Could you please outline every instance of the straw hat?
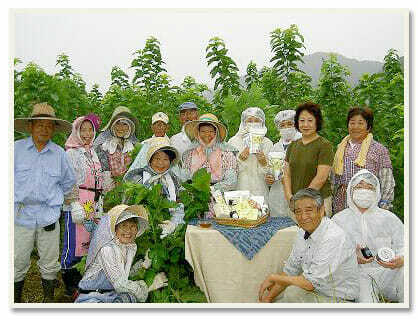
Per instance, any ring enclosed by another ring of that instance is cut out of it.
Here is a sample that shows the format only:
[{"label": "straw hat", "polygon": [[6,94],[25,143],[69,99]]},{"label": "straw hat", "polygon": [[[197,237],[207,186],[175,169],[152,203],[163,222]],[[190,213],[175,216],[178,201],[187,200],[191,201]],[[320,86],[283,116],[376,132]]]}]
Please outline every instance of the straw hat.
[{"label": "straw hat", "polygon": [[72,129],[72,124],[68,121],[57,118],[55,114],[55,110],[49,105],[45,102],[42,103],[34,104],[32,112],[30,117],[26,118],[16,118],[14,121],[14,130],[19,132],[26,133],[30,133],[28,124],[32,120],[38,119],[41,120],[53,120],[55,123],[55,132],[61,132],[70,133]]},{"label": "straw hat", "polygon": [[[137,218],[139,223],[138,233],[136,237],[138,237],[145,232],[145,230],[149,227],[148,218],[148,212],[144,206],[140,205],[134,205],[130,206],[123,204],[114,207],[107,213],[110,218],[110,225],[112,233],[115,233],[116,224],[124,221],[130,218]],[[123,220],[118,218],[123,215]]]},{"label": "straw hat", "polygon": [[198,134],[198,132],[199,124],[204,123],[208,123],[213,125],[217,127],[219,134],[220,140],[223,141],[226,137],[227,133],[227,129],[218,119],[215,115],[208,113],[209,114],[204,114],[200,116],[198,120],[194,120],[186,123],[184,128],[185,132],[190,139],[191,140],[195,139]]},{"label": "straw hat", "polygon": [[152,139],[151,144],[148,150],[147,155],[147,162],[149,163],[150,160],[154,154],[158,151],[168,150],[173,152],[175,154],[175,158],[172,162],[171,165],[172,165],[176,164],[179,160],[179,153],[177,149],[172,146],[171,145],[169,139],[165,137],[156,137]]},{"label": "straw hat", "polygon": [[111,117],[111,118],[107,124],[102,130],[102,131],[106,131],[109,127],[110,128],[113,123],[120,118],[127,118],[131,120],[135,125],[135,131],[137,131],[139,122],[137,118],[133,116],[129,108],[122,106],[118,106],[114,111]]}]

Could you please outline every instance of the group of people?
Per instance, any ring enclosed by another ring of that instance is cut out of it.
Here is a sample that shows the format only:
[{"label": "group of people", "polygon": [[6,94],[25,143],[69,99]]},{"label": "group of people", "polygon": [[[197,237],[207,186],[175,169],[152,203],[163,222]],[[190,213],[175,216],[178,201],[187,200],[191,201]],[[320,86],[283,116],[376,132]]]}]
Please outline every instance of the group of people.
[{"label": "group of people", "polygon": [[[247,190],[254,196],[263,196],[269,207],[271,216],[291,216],[301,228],[282,274],[271,274],[260,287],[259,300],[263,302],[324,302],[345,301],[376,302],[377,292],[390,301],[403,301],[403,223],[390,211],[395,186],[389,154],[385,147],[372,138],[373,114],[369,108],[351,108],[347,117],[348,136],[339,144],[335,156],[331,143],[319,135],[323,122],[320,106],[311,102],[301,104],[294,110],[280,111],[273,120],[282,138],[275,144],[265,136],[267,132],[265,114],[260,108],[252,107],[242,112],[239,130],[227,143],[228,129],[214,114],[199,114],[199,107],[193,102],[185,102],[178,107],[182,131],[168,138],[169,118],[163,111],[153,115],[151,121],[152,137],[141,142],[137,140],[138,121],[127,107],[117,107],[105,127],[100,130],[101,118],[93,113],[79,117],[72,124],[56,117],[54,109],[46,103],[35,104],[30,118],[15,118],[15,130],[31,134],[28,138],[16,141],[14,149],[14,212],[14,302],[21,302],[25,276],[30,266],[30,255],[35,244],[38,251],[44,298],[44,302],[53,302],[57,276],[60,269],[67,294],[74,297],[75,302],[144,302],[150,291],[167,286],[167,279],[163,273],[158,274],[149,288],[144,281],[130,281],[128,276],[151,265],[148,255],[133,265],[136,248],[135,240],[148,228],[146,208],[121,204],[103,213],[103,195],[115,186],[114,178],[120,176],[123,180],[150,187],[161,183],[163,197],[177,202],[182,182],[189,180],[198,169],[205,168],[211,175],[211,188],[218,191]],[[172,217],[161,225],[164,237],[183,222],[184,211],[181,205],[170,210]],[[268,156],[273,152],[285,153],[283,174],[277,177],[272,172]],[[50,140],[55,132],[71,132],[65,144],[65,151]],[[376,259],[378,249],[388,247],[394,250],[396,256],[387,262]],[[64,237],[61,255],[61,266],[58,262],[61,211],[64,219]],[[84,277],[74,267],[83,256],[87,256]],[[260,138],[255,149],[248,142],[249,133],[256,133]],[[139,142],[142,146],[135,159],[131,159],[130,153]],[[208,219],[214,216],[213,203],[209,203]],[[365,258],[362,253],[367,247],[373,256]]]}]

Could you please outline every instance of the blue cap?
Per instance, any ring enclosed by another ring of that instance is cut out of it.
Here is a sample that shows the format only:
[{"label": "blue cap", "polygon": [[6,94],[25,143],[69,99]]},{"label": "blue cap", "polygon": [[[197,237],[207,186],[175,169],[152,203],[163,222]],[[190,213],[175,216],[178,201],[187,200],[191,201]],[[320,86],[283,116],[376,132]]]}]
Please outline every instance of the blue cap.
[{"label": "blue cap", "polygon": [[179,111],[179,112],[183,110],[191,109],[195,109],[198,110],[198,108],[196,104],[192,102],[186,102],[182,104],[178,107]]}]

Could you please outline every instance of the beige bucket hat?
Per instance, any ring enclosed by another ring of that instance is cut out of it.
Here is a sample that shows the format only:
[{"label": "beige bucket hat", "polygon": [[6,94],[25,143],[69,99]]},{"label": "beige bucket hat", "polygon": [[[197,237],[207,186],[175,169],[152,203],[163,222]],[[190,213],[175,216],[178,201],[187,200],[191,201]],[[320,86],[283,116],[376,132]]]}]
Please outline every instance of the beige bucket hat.
[{"label": "beige bucket hat", "polygon": [[68,121],[57,118],[55,114],[55,111],[52,106],[51,106],[45,102],[34,105],[30,117],[24,118],[16,118],[14,121],[14,130],[19,132],[26,133],[30,133],[29,128],[29,122],[36,119],[43,120],[53,120],[55,123],[55,132],[61,132],[70,133],[72,129],[72,124]]},{"label": "beige bucket hat", "polygon": [[[123,204],[114,207],[107,213],[110,218],[110,227],[113,234],[115,233],[116,224],[124,221],[130,218],[137,218],[139,226],[138,228],[138,232],[136,236],[137,237],[144,233],[149,226],[148,219],[148,211],[144,206],[140,205],[134,205],[130,206]],[[118,219],[122,216],[123,214],[123,219]]]},{"label": "beige bucket hat", "polygon": [[107,124],[101,131],[105,131],[110,128],[113,123],[117,120],[121,118],[127,118],[133,122],[135,126],[135,133],[138,129],[138,127],[139,123],[137,118],[133,116],[133,115],[130,110],[130,109],[124,106],[118,106],[114,111],[111,117],[111,118]]},{"label": "beige bucket hat", "polygon": [[190,139],[191,140],[195,140],[198,135],[198,130],[199,124],[204,123],[208,123],[213,125],[217,128],[219,133],[219,137],[221,141],[224,141],[227,135],[227,128],[220,122],[216,116],[210,113],[208,113],[200,116],[198,120],[194,120],[186,123],[184,128],[185,132]]},{"label": "beige bucket hat", "polygon": [[148,164],[150,160],[154,154],[158,151],[168,150],[174,152],[175,156],[175,158],[171,163],[171,165],[175,165],[179,160],[179,153],[177,149],[172,146],[171,145],[169,139],[165,137],[156,137],[151,140],[151,144],[147,153],[147,162]]}]

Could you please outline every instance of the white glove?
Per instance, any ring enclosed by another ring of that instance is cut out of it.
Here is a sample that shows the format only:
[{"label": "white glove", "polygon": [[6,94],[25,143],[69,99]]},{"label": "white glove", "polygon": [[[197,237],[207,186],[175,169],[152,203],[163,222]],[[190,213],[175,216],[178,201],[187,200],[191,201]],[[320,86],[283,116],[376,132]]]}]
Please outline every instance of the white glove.
[{"label": "white glove", "polygon": [[135,275],[138,271],[138,270],[142,268],[143,264],[143,260],[142,259],[138,260],[134,265],[133,264],[130,270],[129,276],[131,277]]},{"label": "white glove", "polygon": [[85,219],[85,215],[84,210],[82,206],[78,201],[75,201],[71,203],[71,214],[72,222],[78,224],[82,224]]},{"label": "white glove", "polygon": [[159,272],[154,278],[153,282],[149,288],[148,287],[148,292],[167,286],[168,286],[168,280],[164,272]]},{"label": "white glove", "polygon": [[173,233],[177,225],[174,223],[168,220],[166,220],[161,224],[158,225],[162,228],[162,233],[160,237],[162,239],[172,233]]},{"label": "white glove", "polygon": [[115,187],[115,183],[111,176],[111,172],[109,171],[105,171],[102,173],[103,181],[103,188],[105,192],[107,192],[111,190]]},{"label": "white glove", "polygon": [[184,206],[181,202],[178,207],[172,209],[172,216],[170,220],[170,221],[176,225],[176,226],[180,224],[184,224],[184,217],[185,213],[184,210]]},{"label": "white glove", "polygon": [[151,266],[152,262],[152,261],[149,257],[148,255],[150,250],[149,248],[146,252],[143,263],[142,262],[142,267],[146,269],[147,269]]}]

